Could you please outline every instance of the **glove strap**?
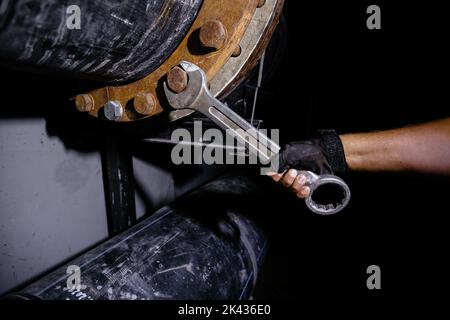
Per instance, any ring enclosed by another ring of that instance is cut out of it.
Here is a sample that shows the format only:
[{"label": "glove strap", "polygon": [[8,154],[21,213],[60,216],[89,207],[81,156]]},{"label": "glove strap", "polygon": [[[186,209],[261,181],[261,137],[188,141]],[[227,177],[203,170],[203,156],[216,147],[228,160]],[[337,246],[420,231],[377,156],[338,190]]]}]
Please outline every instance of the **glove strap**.
[{"label": "glove strap", "polygon": [[326,151],[327,159],[333,171],[338,173],[347,171],[347,165],[344,150],[341,139],[338,135],[335,130],[320,130],[321,138],[325,151]]}]

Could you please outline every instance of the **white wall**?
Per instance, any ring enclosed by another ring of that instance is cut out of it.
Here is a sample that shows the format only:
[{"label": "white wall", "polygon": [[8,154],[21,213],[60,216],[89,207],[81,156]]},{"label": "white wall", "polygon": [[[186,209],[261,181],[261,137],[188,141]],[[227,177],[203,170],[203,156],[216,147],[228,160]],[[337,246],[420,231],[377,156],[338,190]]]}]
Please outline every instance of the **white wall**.
[{"label": "white wall", "polygon": [[107,228],[100,156],[99,153],[82,153],[71,150],[66,150],[62,142],[56,137],[48,137],[45,120],[33,118],[29,120],[20,119],[0,119],[0,294],[42,273],[95,244],[107,237]]},{"label": "white wall", "polygon": [[[45,118],[20,119],[2,118],[0,122],[0,295],[50,270],[87,249],[104,240],[108,237],[101,159],[100,152],[85,153],[66,148],[60,138],[47,135]],[[133,162],[136,182],[141,186],[140,192],[136,192],[136,209],[138,218],[155,211],[216,176],[223,170],[214,166],[173,168],[164,168],[141,159],[135,158]],[[159,152],[170,152],[170,150],[156,151],[147,146],[150,159],[154,160]]]}]

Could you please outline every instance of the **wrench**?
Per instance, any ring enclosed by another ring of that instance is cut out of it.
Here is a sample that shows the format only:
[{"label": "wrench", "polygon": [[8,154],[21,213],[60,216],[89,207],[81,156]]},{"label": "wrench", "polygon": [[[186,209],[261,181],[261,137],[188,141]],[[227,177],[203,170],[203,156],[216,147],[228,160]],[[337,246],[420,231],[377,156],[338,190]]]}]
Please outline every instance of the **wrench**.
[{"label": "wrench", "polygon": [[[180,65],[188,75],[188,84],[184,91],[177,93],[172,92],[168,87],[166,82],[164,82],[164,90],[169,104],[175,109],[190,109],[200,112],[229,134],[236,138],[238,142],[246,146],[248,150],[258,157],[261,162],[265,164],[270,163],[273,158],[279,155],[280,147],[273,141],[255,128],[243,118],[217,99],[211,95],[208,89],[206,76],[203,70],[195,64],[183,60]],[[320,176],[310,171],[301,171],[300,173],[306,176],[307,180],[306,185],[310,187],[310,195],[305,200],[307,207],[313,212],[320,215],[331,215],[337,213],[346,207],[349,202],[351,195],[350,190],[346,183],[339,177],[332,175],[324,175]],[[313,200],[313,193],[320,187],[327,184],[333,184],[339,186],[344,195],[342,202],[336,205],[332,204],[319,204]]]}]

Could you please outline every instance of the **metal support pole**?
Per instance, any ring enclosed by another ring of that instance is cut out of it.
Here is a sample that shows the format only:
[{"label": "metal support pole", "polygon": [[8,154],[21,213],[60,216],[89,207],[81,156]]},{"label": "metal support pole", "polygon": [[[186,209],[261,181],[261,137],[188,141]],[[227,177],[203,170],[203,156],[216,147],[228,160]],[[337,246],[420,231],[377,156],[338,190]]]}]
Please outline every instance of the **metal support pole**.
[{"label": "metal support pole", "polygon": [[136,222],[135,195],[132,158],[131,154],[123,141],[121,141],[114,137],[107,137],[105,143],[105,147],[102,153],[102,158],[103,176],[108,225],[109,235],[113,236],[122,232],[132,225]]}]

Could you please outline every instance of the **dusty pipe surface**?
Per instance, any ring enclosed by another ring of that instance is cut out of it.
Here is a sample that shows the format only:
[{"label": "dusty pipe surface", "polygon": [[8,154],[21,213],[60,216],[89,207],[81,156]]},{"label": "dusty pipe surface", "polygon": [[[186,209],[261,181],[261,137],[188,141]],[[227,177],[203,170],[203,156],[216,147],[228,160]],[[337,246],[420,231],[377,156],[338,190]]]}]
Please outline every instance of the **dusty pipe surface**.
[{"label": "dusty pipe surface", "polygon": [[129,0],[125,1],[115,0],[92,1],[88,0],[63,1],[59,0],[6,0],[0,2],[0,59],[3,65],[11,66],[29,71],[37,71],[71,77],[111,83],[117,83],[133,81],[141,78],[152,72],[164,62],[181,42],[196,16],[203,0]]},{"label": "dusty pipe surface", "polygon": [[[250,297],[266,249],[266,237],[262,227],[261,212],[261,184],[240,176],[231,176],[220,179],[208,184],[171,206],[162,209],[150,217],[126,231],[42,278],[9,298],[64,300],[130,299],[135,300],[175,299],[246,299]],[[79,267],[78,288],[74,277]]]}]

